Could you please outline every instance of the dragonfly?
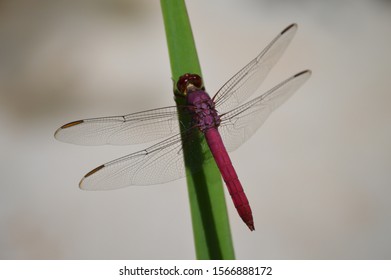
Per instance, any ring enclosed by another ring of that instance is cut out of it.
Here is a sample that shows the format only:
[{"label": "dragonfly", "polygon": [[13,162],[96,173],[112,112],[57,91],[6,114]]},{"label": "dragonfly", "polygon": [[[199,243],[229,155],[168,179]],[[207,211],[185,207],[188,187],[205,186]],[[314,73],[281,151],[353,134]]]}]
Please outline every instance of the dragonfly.
[{"label": "dragonfly", "polygon": [[[119,116],[86,119],[70,122],[60,127],[55,133],[55,138],[61,141],[81,145],[129,145],[161,140],[152,146],[101,165],[89,172],[82,178],[79,187],[84,190],[111,190],[133,185],[150,185],[164,183],[181,178],[185,176],[185,165],[183,153],[184,145],[193,145],[192,137],[197,134],[204,138],[210,150],[209,157],[213,157],[227,187],[238,214],[251,231],[255,229],[251,207],[228,154],[236,149],[253,135],[272,112],[296,92],[311,76],[311,70],[304,70],[288,78],[254,99],[246,101],[257,90],[292,40],[297,30],[297,24],[291,24],[282,31],[268,44],[266,48],[224,84],[211,99],[205,90],[200,75],[186,73],[179,78],[175,88],[186,102],[182,105],[165,107]],[[188,114],[190,121],[186,129],[180,129],[181,124],[178,120],[178,109]],[[190,155],[195,158],[200,155]]]}]

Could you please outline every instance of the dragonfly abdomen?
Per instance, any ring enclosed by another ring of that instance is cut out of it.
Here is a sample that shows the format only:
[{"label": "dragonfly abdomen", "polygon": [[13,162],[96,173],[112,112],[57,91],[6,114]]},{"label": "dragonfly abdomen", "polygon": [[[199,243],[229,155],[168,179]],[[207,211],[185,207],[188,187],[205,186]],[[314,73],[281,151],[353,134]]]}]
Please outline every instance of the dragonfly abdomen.
[{"label": "dragonfly abdomen", "polygon": [[233,201],[234,205],[237,210],[239,215],[249,228],[251,230],[255,230],[254,225],[252,213],[248,200],[245,194],[242,186],[239,180],[235,170],[229,157],[220,135],[217,128],[211,128],[205,131],[205,136],[206,140],[227,187]]}]

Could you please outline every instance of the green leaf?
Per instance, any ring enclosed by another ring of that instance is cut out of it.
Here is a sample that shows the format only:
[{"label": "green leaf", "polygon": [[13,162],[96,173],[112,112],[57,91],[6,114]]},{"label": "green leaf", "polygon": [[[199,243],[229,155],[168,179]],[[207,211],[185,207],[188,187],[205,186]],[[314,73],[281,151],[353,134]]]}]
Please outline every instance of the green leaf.
[{"label": "green leaf", "polygon": [[[195,246],[197,259],[235,259],[222,182],[220,174],[214,160],[204,160],[211,157],[210,152],[201,133],[198,133],[197,141],[192,141],[191,145],[184,145],[184,153],[186,169],[188,190],[190,203]],[[202,76],[195,45],[187,12],[185,4],[183,0],[161,0],[161,5],[165,27],[170,59],[172,76],[174,83],[174,92],[176,83],[179,77],[186,73],[194,73]],[[183,114],[179,114],[179,119],[182,124],[190,124],[189,116]],[[178,105],[183,105],[185,101],[183,97],[177,97],[176,101]],[[195,160],[194,155],[200,155]],[[181,126],[182,131],[187,128]]]}]

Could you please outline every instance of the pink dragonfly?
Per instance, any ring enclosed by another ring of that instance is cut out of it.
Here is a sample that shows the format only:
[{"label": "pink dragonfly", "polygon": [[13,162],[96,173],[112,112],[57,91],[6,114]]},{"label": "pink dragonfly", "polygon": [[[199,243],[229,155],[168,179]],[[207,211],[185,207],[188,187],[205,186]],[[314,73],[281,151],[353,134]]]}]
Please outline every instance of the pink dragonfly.
[{"label": "pink dragonfly", "polygon": [[[194,74],[186,74],[180,77],[176,87],[180,96],[186,99],[186,105],[166,107],[120,116],[87,119],[72,122],[64,125],[55,132],[55,138],[61,141],[81,145],[102,145],[106,144],[119,145],[136,144],[155,140],[165,137],[169,137],[143,150],[128,155],[99,166],[86,174],[79,185],[82,190],[108,190],[120,188],[132,185],[148,185],[168,182],[185,176],[185,170],[183,153],[182,138],[184,145],[191,145],[194,133],[202,133],[225,182],[238,213],[250,230],[254,230],[254,225],[252,213],[248,200],[228,155],[227,151],[233,151],[252,136],[255,132],[264,122],[271,112],[287,100],[312,74],[309,70],[303,71],[287,79],[260,96],[250,101],[244,103],[262,83],[271,69],[284,52],[297,30],[297,24],[292,24],[283,30],[262,52],[223,85],[212,99],[204,90],[201,77]],[[189,128],[181,132],[178,120],[178,108],[189,114],[191,121]],[[190,156],[197,157],[201,156],[196,154]]]}]

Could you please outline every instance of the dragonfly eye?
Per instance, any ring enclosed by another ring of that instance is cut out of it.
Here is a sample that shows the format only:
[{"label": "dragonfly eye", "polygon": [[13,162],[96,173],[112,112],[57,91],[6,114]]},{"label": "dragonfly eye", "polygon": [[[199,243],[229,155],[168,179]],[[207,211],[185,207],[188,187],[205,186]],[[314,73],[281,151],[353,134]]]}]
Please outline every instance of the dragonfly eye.
[{"label": "dragonfly eye", "polygon": [[182,75],[178,80],[177,84],[177,88],[181,94],[182,93],[185,94],[185,92],[188,86],[191,85],[192,85],[197,88],[202,88],[203,84],[202,79],[199,75],[187,73],[187,74]]}]

